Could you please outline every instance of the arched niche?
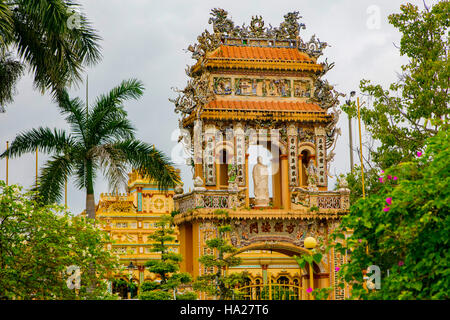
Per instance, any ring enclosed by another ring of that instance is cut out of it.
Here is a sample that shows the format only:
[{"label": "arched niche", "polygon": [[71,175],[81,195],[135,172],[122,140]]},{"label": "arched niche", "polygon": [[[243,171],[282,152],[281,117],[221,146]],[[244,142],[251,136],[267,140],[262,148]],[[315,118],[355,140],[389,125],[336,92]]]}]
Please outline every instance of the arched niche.
[{"label": "arched niche", "polygon": [[221,141],[216,144],[215,149],[215,153],[216,157],[215,161],[216,165],[216,184],[218,189],[228,189],[228,182],[229,178],[228,173],[228,166],[234,162],[234,146],[231,142],[227,141]]},{"label": "arched niche", "polygon": [[271,203],[273,208],[279,208],[282,206],[281,185],[282,176],[281,155],[287,150],[283,144],[268,140],[262,140],[258,139],[249,144],[247,151],[249,158],[247,172],[249,179],[249,195],[252,199],[254,192],[253,169],[257,162],[258,155],[262,155],[264,162],[268,167],[270,175],[268,185],[269,183],[269,195],[271,198]]},{"label": "arched niche", "polygon": [[307,169],[309,162],[311,159],[315,160],[316,154],[315,145],[312,143],[308,142],[304,142],[299,144],[298,149],[299,158],[300,180],[300,186],[306,186],[308,185],[307,178]]}]

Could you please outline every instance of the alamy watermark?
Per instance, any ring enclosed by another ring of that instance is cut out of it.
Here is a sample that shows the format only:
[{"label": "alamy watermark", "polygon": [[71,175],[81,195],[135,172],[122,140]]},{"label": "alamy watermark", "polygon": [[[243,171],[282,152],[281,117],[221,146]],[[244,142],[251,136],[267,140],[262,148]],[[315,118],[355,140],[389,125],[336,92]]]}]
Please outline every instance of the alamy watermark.
[{"label": "alamy watermark", "polygon": [[70,265],[72,266],[67,267],[66,272],[69,276],[66,281],[67,287],[72,290],[75,289],[80,289],[81,283],[81,272],[80,267],[75,265]]}]

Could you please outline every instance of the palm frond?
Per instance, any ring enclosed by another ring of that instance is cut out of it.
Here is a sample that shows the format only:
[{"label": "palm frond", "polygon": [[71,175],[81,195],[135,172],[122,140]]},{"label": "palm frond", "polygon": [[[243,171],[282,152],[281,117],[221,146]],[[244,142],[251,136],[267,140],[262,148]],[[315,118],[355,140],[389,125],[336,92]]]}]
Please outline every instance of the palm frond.
[{"label": "palm frond", "polygon": [[[144,88],[141,81],[134,79],[122,81],[119,85],[112,89],[108,94],[98,96],[90,113],[87,125],[89,134],[89,140],[97,143],[104,138],[106,134],[110,134],[117,135],[118,138],[131,139],[134,135],[134,129],[128,121],[127,125],[126,120],[127,114],[122,105],[123,102],[130,99],[137,99],[142,96]],[[122,125],[115,131],[109,129],[115,126],[110,126],[110,122],[122,122]]]},{"label": "palm frond", "polygon": [[106,122],[98,129],[97,138],[95,142],[101,144],[110,144],[120,140],[126,139],[133,139],[134,137],[135,128],[127,118],[115,120],[115,119]]},{"label": "palm frond", "polygon": [[69,148],[73,148],[76,144],[72,137],[63,130],[54,129],[53,131],[48,128],[40,127],[36,129],[31,129],[30,131],[18,134],[12,143],[9,149],[1,154],[0,158],[3,158],[7,156],[12,157],[20,156],[25,153],[34,152],[37,147],[39,151],[50,153],[62,153]]},{"label": "palm frond", "polygon": [[114,191],[118,189],[123,186],[126,186],[128,175],[128,171],[127,162],[124,153],[120,150],[116,149],[113,145],[109,144],[104,144],[106,145],[96,146],[90,150],[89,154],[99,165],[99,166],[103,171],[103,175],[108,179],[110,191]]},{"label": "palm frond", "polygon": [[101,57],[99,42],[100,38],[90,24],[85,16],[78,11],[77,16],[77,26],[71,26],[68,22],[78,8],[77,4],[67,0],[15,0],[13,6],[14,35],[18,53],[29,65],[34,74],[35,86],[41,90],[50,89],[54,92],[81,80],[81,74],[85,64],[92,64],[98,62]]},{"label": "palm frond", "polygon": [[180,178],[173,165],[163,153],[159,151],[153,146],[151,146],[143,142],[135,140],[126,140],[115,144],[114,148],[120,150],[124,153],[125,157],[134,169],[138,170],[143,175],[155,180],[157,183],[159,188],[164,190],[170,187],[173,187],[180,182]]},{"label": "palm frond", "polygon": [[[24,69],[24,65],[18,61],[13,58],[10,53],[2,54],[0,51],[0,105],[3,105],[7,103],[11,103],[13,101],[13,97],[15,93],[15,88],[18,81],[23,74]],[[0,47],[1,45],[1,32],[0,30]],[[1,16],[0,19],[1,22]]]},{"label": "palm frond", "polygon": [[68,122],[71,127],[73,133],[84,142],[86,142],[86,135],[85,131],[86,123],[86,110],[82,101],[78,98],[70,99],[67,90],[59,90],[56,94],[56,98],[61,114],[66,116],[65,120]]},{"label": "palm frond", "polygon": [[76,162],[74,166],[75,167],[74,170],[75,184],[78,189],[82,189],[86,188],[86,176],[85,163],[80,161],[81,162]]},{"label": "palm frond", "polygon": [[62,197],[62,191],[67,177],[71,175],[73,167],[73,162],[69,154],[57,156],[50,157],[52,158],[46,162],[44,166],[41,170],[39,178],[39,183],[36,189],[40,197],[40,201],[47,204],[51,204],[60,201]]},{"label": "palm frond", "polygon": [[1,0],[0,4],[0,50],[2,50],[1,48],[6,47],[8,43],[12,40],[13,36],[13,25],[12,12],[8,4]]}]

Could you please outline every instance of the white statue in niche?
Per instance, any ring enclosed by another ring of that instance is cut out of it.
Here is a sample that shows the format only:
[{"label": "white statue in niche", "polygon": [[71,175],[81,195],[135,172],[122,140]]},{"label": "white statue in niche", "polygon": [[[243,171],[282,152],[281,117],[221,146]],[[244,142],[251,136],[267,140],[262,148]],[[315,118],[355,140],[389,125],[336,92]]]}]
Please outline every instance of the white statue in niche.
[{"label": "white statue in niche", "polygon": [[260,207],[265,207],[269,206],[269,199],[268,180],[269,174],[268,170],[268,166],[262,163],[262,158],[260,155],[257,159],[257,164],[253,168],[253,178],[254,186],[255,202],[255,206]]}]

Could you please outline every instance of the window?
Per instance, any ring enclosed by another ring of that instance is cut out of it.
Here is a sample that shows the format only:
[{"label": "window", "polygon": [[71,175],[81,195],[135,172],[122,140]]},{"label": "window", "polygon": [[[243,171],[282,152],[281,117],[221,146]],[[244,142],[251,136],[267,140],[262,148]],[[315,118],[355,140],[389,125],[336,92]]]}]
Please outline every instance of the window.
[{"label": "window", "polygon": [[114,252],[120,255],[126,254],[127,252],[127,248],[125,247],[118,247],[114,249]]},{"label": "window", "polygon": [[128,228],[128,223],[124,222],[118,222],[117,224],[116,222],[116,227],[119,228]]}]

